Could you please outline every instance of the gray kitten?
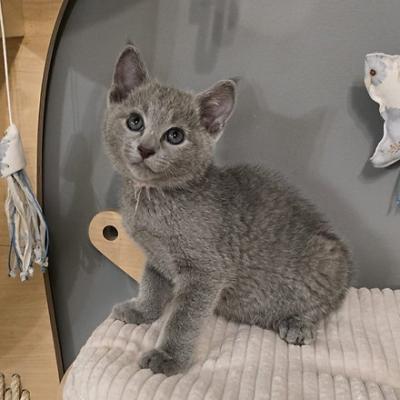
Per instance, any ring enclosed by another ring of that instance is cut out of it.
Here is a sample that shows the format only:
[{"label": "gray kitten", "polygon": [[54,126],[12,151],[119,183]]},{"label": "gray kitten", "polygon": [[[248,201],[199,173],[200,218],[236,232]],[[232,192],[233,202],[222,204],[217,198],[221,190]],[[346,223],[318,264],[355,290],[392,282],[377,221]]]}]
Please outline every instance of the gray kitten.
[{"label": "gray kitten", "polygon": [[150,78],[136,48],[129,45],[121,54],[116,65],[105,118],[104,133],[105,145],[113,164],[124,180],[121,207],[124,223],[128,232],[145,250],[148,260],[143,276],[138,297],[114,306],[112,316],[127,323],[150,323],[159,318],[168,302],[172,310],[167,320],[160,345],[142,356],[139,366],[171,376],[190,365],[193,348],[201,326],[213,312],[235,322],[251,324],[276,331],[286,342],[299,345],[310,343],[319,321],[340,305],[348,287],[351,262],[348,249],[312,205],[302,198],[275,173],[254,167],[244,166],[221,168],[212,164],[214,147],[234,109],[237,84],[232,80],[220,81],[204,92],[194,94],[167,87]]}]

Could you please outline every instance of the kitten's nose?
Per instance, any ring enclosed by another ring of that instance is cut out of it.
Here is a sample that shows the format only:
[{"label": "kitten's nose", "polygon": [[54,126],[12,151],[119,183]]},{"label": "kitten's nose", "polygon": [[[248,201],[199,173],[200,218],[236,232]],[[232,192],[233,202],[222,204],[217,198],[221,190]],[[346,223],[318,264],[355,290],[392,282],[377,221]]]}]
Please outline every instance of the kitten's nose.
[{"label": "kitten's nose", "polygon": [[139,145],[137,148],[138,151],[143,159],[146,159],[155,154],[155,153],[154,149],[143,147],[145,146]]}]

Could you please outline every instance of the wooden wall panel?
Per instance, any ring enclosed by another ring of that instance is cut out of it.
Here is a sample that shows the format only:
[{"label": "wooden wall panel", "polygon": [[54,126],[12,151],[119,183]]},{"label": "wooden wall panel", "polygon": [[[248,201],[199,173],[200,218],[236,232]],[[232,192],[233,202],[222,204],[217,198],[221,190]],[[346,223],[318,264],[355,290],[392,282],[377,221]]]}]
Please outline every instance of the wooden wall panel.
[{"label": "wooden wall panel", "polygon": [[[23,8],[22,9],[23,4],[23,0],[2,0],[2,4],[3,14],[7,16],[7,20],[5,24],[6,37],[22,37],[24,33]],[[0,31],[0,37],[2,36]]]},{"label": "wooden wall panel", "polygon": [[[14,371],[20,374],[24,385],[31,393],[31,399],[55,400],[59,381],[57,346],[53,339],[49,308],[47,301],[46,279],[37,269],[34,279],[25,283],[7,277],[8,238],[3,208],[1,208],[0,219],[0,371],[10,376]],[[27,170],[35,191],[37,187],[38,124],[41,88],[47,52],[56,19],[63,0],[23,0],[24,38],[7,39],[7,43],[10,60],[10,66],[15,122],[20,129],[27,158]],[[1,66],[0,75],[0,129],[4,131],[8,124],[6,109],[3,69]],[[0,184],[0,201],[3,205],[6,188],[4,180]]]},{"label": "wooden wall panel", "polygon": [[0,260],[3,270],[0,280],[0,370],[9,379],[14,372],[20,374],[24,387],[32,393],[31,399],[53,400],[57,391],[59,379],[49,318],[46,297],[44,290],[43,277],[37,273],[32,281],[23,283],[16,279],[4,278],[4,268],[6,263],[8,247],[0,245]]}]

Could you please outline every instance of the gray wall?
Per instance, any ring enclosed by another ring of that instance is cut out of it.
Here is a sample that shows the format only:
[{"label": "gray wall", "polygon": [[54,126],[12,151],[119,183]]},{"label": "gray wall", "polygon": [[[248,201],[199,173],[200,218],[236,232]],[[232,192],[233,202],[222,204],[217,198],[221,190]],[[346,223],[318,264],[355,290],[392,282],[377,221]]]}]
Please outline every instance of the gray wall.
[{"label": "gray wall", "polygon": [[369,99],[362,83],[364,54],[373,51],[400,53],[400,2],[396,0],[331,0],[276,1],[270,0],[145,0],[79,0],[74,3],[67,16],[52,70],[47,105],[44,145],[44,204],[51,231],[51,274],[58,322],[65,365],[69,364],[94,327],[106,316],[114,302],[133,295],[137,290],[136,284],[94,250],[87,240],[88,223],[96,212],[116,206],[118,183],[102,150],[100,129],[107,89],[115,59],[127,39],[134,41],[141,49],[153,74],[169,84],[199,90],[224,77],[242,76],[237,110],[217,150],[218,163],[252,162],[279,169],[326,213],[351,244],[359,270],[358,285],[372,287],[400,287],[400,223],[398,214],[387,212],[397,176],[397,166],[377,171],[367,161],[381,135],[382,125],[377,106]]}]

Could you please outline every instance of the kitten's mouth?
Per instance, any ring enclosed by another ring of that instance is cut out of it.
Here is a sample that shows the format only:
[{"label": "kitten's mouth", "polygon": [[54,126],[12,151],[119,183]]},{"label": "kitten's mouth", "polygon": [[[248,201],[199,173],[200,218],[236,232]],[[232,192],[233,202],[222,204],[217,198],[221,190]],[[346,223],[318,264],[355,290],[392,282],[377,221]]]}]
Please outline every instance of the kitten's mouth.
[{"label": "kitten's mouth", "polygon": [[148,165],[145,160],[140,160],[142,161],[134,162],[130,162],[131,166],[136,167],[143,167],[147,170],[155,174],[158,173]]},{"label": "kitten's mouth", "polygon": [[139,161],[133,161],[129,162],[129,167],[133,180],[140,185],[146,186],[150,185],[155,181],[157,181],[158,176],[157,172],[146,163],[144,159]]},{"label": "kitten's mouth", "polygon": [[140,160],[134,158],[129,160],[127,157],[125,161],[127,169],[129,170],[131,179],[141,186],[150,186],[155,187],[161,185],[166,185],[170,184],[170,177],[165,165],[158,164],[157,160],[140,159]]}]

